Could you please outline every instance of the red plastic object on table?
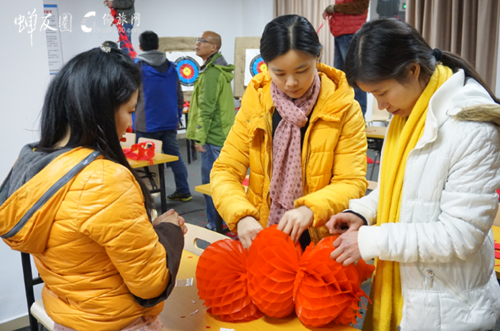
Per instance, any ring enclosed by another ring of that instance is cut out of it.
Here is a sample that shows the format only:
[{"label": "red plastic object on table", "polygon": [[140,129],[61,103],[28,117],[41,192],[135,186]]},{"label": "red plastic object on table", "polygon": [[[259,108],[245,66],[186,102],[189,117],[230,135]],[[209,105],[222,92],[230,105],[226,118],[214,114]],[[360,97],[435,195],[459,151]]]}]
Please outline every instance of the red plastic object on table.
[{"label": "red plastic object on table", "polygon": [[249,297],[247,289],[247,279],[246,266],[248,251],[244,250],[240,242],[234,240],[228,239],[214,242],[202,253],[199,259],[196,271],[196,275],[198,292],[199,297],[205,301],[204,305],[211,308],[207,311],[218,316],[223,320],[231,322],[242,321],[250,321],[259,318],[263,315]]},{"label": "red plastic object on table", "polygon": [[126,157],[130,159],[137,160],[145,160],[149,161],[150,165],[153,165],[153,160],[152,160],[155,155],[155,143],[149,141],[133,144],[130,148],[124,148],[123,151]]},{"label": "red plastic object on table", "polygon": [[293,292],[295,279],[299,265],[299,260],[302,252],[299,245],[298,250],[289,235],[277,229],[276,224],[258,233],[249,250],[247,263],[248,267],[248,291],[252,300],[265,315],[276,318],[288,316],[294,309]]},{"label": "red plastic object on table", "polygon": [[315,247],[312,242],[306,249],[300,261],[294,289],[295,312],[305,326],[322,327],[333,321],[337,324],[347,325],[351,323],[356,324],[356,317],[361,317],[359,310],[359,302],[363,296],[367,297],[361,287],[361,282],[373,273],[374,267],[366,264],[363,260],[359,260],[356,266],[352,264],[345,267],[330,258],[334,242],[337,236],[324,238]]}]

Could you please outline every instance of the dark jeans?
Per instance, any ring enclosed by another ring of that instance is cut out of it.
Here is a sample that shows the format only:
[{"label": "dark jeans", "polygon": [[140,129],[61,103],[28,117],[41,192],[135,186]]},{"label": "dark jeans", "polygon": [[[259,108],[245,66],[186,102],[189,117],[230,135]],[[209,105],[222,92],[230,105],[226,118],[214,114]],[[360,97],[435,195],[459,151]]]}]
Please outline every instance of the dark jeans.
[{"label": "dark jeans", "polygon": [[181,194],[190,194],[189,186],[187,181],[188,175],[186,167],[184,163],[180,154],[178,145],[177,136],[177,130],[165,130],[163,131],[153,132],[149,133],[136,131],[137,140],[142,137],[159,140],[163,141],[162,152],[166,154],[172,155],[180,157],[178,161],[168,163],[167,165],[171,168],[174,174],[175,181],[176,187],[176,191]]},{"label": "dark jeans", "polygon": [[[345,34],[347,35],[342,35],[334,38],[335,42],[334,62],[334,66],[336,69],[343,70],[344,63],[349,45],[354,34]],[[355,100],[357,100],[360,105],[363,115],[365,115],[366,111],[367,96],[365,92],[358,88],[354,88],[355,96]]]},{"label": "dark jeans", "polygon": [[[201,153],[201,166],[202,184],[210,183],[210,173],[214,164],[215,160],[219,157],[222,147],[206,143],[204,146],[206,152]],[[215,226],[216,210],[211,196],[204,195],[206,202],[207,211],[208,223],[207,227],[212,230],[215,230]]]}]

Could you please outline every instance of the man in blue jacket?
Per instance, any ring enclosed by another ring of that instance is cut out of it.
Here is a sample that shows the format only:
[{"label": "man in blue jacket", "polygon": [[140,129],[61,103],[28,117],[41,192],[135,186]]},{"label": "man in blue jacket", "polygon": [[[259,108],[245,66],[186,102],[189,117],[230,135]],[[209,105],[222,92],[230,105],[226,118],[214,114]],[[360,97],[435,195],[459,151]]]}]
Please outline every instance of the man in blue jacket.
[{"label": "man in blue jacket", "polygon": [[162,151],[166,154],[178,156],[180,160],[168,163],[174,174],[176,187],[176,191],[167,197],[169,200],[188,201],[192,199],[187,179],[187,170],[179,151],[177,136],[177,126],[182,115],[183,103],[183,95],[175,64],[167,60],[165,54],[159,51],[159,40],[157,34],[151,31],[145,31],[139,36],[140,48],[143,52],[135,58],[135,62],[141,67],[142,85],[139,95],[135,113],[135,122],[134,127],[137,138],[144,137],[163,141]]}]

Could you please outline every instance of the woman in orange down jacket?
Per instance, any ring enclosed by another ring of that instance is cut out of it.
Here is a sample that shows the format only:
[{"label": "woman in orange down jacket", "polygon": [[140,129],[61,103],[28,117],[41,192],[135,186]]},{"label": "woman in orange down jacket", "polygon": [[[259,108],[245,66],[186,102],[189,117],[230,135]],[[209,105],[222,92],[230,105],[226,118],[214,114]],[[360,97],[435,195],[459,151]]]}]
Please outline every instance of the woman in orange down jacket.
[{"label": "woman in orange down jacket", "polygon": [[[296,15],[285,15],[275,19],[266,26],[261,40],[260,53],[269,70],[259,74],[250,81],[242,100],[242,105],[220,155],[211,172],[212,196],[217,209],[232,231],[237,231],[244,248],[249,247],[254,238],[263,228],[276,224],[296,242],[300,239],[301,246],[307,245],[311,240],[316,242],[330,234],[325,225],[331,216],[348,208],[349,199],[363,196],[367,187],[366,174],[366,147],[365,125],[359,104],[355,101],[353,89],[349,87],[344,73],[319,62],[322,47],[313,26],[303,17]],[[249,187],[246,193],[241,184],[247,174],[250,167]]]},{"label": "woman in orange down jacket", "polygon": [[80,54],[69,61],[53,80],[47,92],[41,117],[41,137],[40,142],[26,145],[0,189],[0,236],[12,249],[32,254],[41,277],[45,283],[42,293],[45,310],[55,323],[55,330],[161,330],[162,324],[158,317],[163,307],[163,302],[173,289],[184,243],[183,235],[186,231],[184,220],[171,210],[151,222],[152,199],[147,189],[128,163],[119,144],[119,138],[132,123],[131,116],[135,109],[141,78],[140,73],[133,61],[121,51],[102,46]]}]

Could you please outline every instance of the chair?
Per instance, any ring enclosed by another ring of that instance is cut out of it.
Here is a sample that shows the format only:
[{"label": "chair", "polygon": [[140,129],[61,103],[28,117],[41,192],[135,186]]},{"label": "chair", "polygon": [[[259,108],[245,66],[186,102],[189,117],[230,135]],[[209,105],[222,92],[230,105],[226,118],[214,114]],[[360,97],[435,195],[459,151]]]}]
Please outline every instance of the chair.
[{"label": "chair", "polygon": [[160,140],[147,138],[145,137],[141,137],[138,139],[138,143],[145,142],[153,142],[155,145],[155,153],[162,153],[162,146],[163,142]]},{"label": "chair", "polygon": [[23,270],[23,275],[25,287],[27,304],[28,306],[30,327],[30,331],[38,331],[38,323],[40,323],[46,327],[50,331],[54,330],[54,322],[50,318],[45,311],[43,304],[43,300],[41,298],[35,302],[33,286],[43,283],[43,281],[40,277],[33,278],[32,270],[31,265],[31,259],[30,254],[25,253],[21,253],[22,264]]},{"label": "chair", "polygon": [[[155,182],[154,177],[157,175],[148,168],[150,167],[144,167],[143,170],[145,174],[142,178],[148,178],[149,181],[153,192],[158,190],[158,187]],[[138,143],[145,142],[153,142],[155,145],[155,153],[162,153],[162,146],[163,142],[161,140],[153,139],[142,137],[138,138]]]},{"label": "chair", "polygon": [[385,126],[387,126],[391,119],[392,115],[384,109],[383,111],[379,109],[377,100],[373,97],[372,108],[372,116],[368,119],[366,119],[366,124],[368,125],[372,125],[374,121],[375,122],[383,122]]},{"label": "chair", "polygon": [[52,331],[54,328],[55,323],[47,314],[44,308],[43,301],[42,299],[38,299],[31,307],[31,314],[37,319],[39,323],[43,325],[47,330]]},{"label": "chair", "polygon": [[135,133],[131,133],[127,132],[121,137],[120,141],[120,145],[123,147],[130,147],[134,144],[135,144],[136,139],[136,135]]},{"label": "chair", "polygon": [[202,227],[187,223],[184,223],[188,229],[188,231],[185,236],[185,245],[184,249],[194,254],[199,256],[203,253],[204,249],[200,248],[198,245],[198,241],[201,240],[205,241],[211,244],[212,243],[218,241],[218,240],[229,239],[228,237],[224,235],[207,229]]}]

